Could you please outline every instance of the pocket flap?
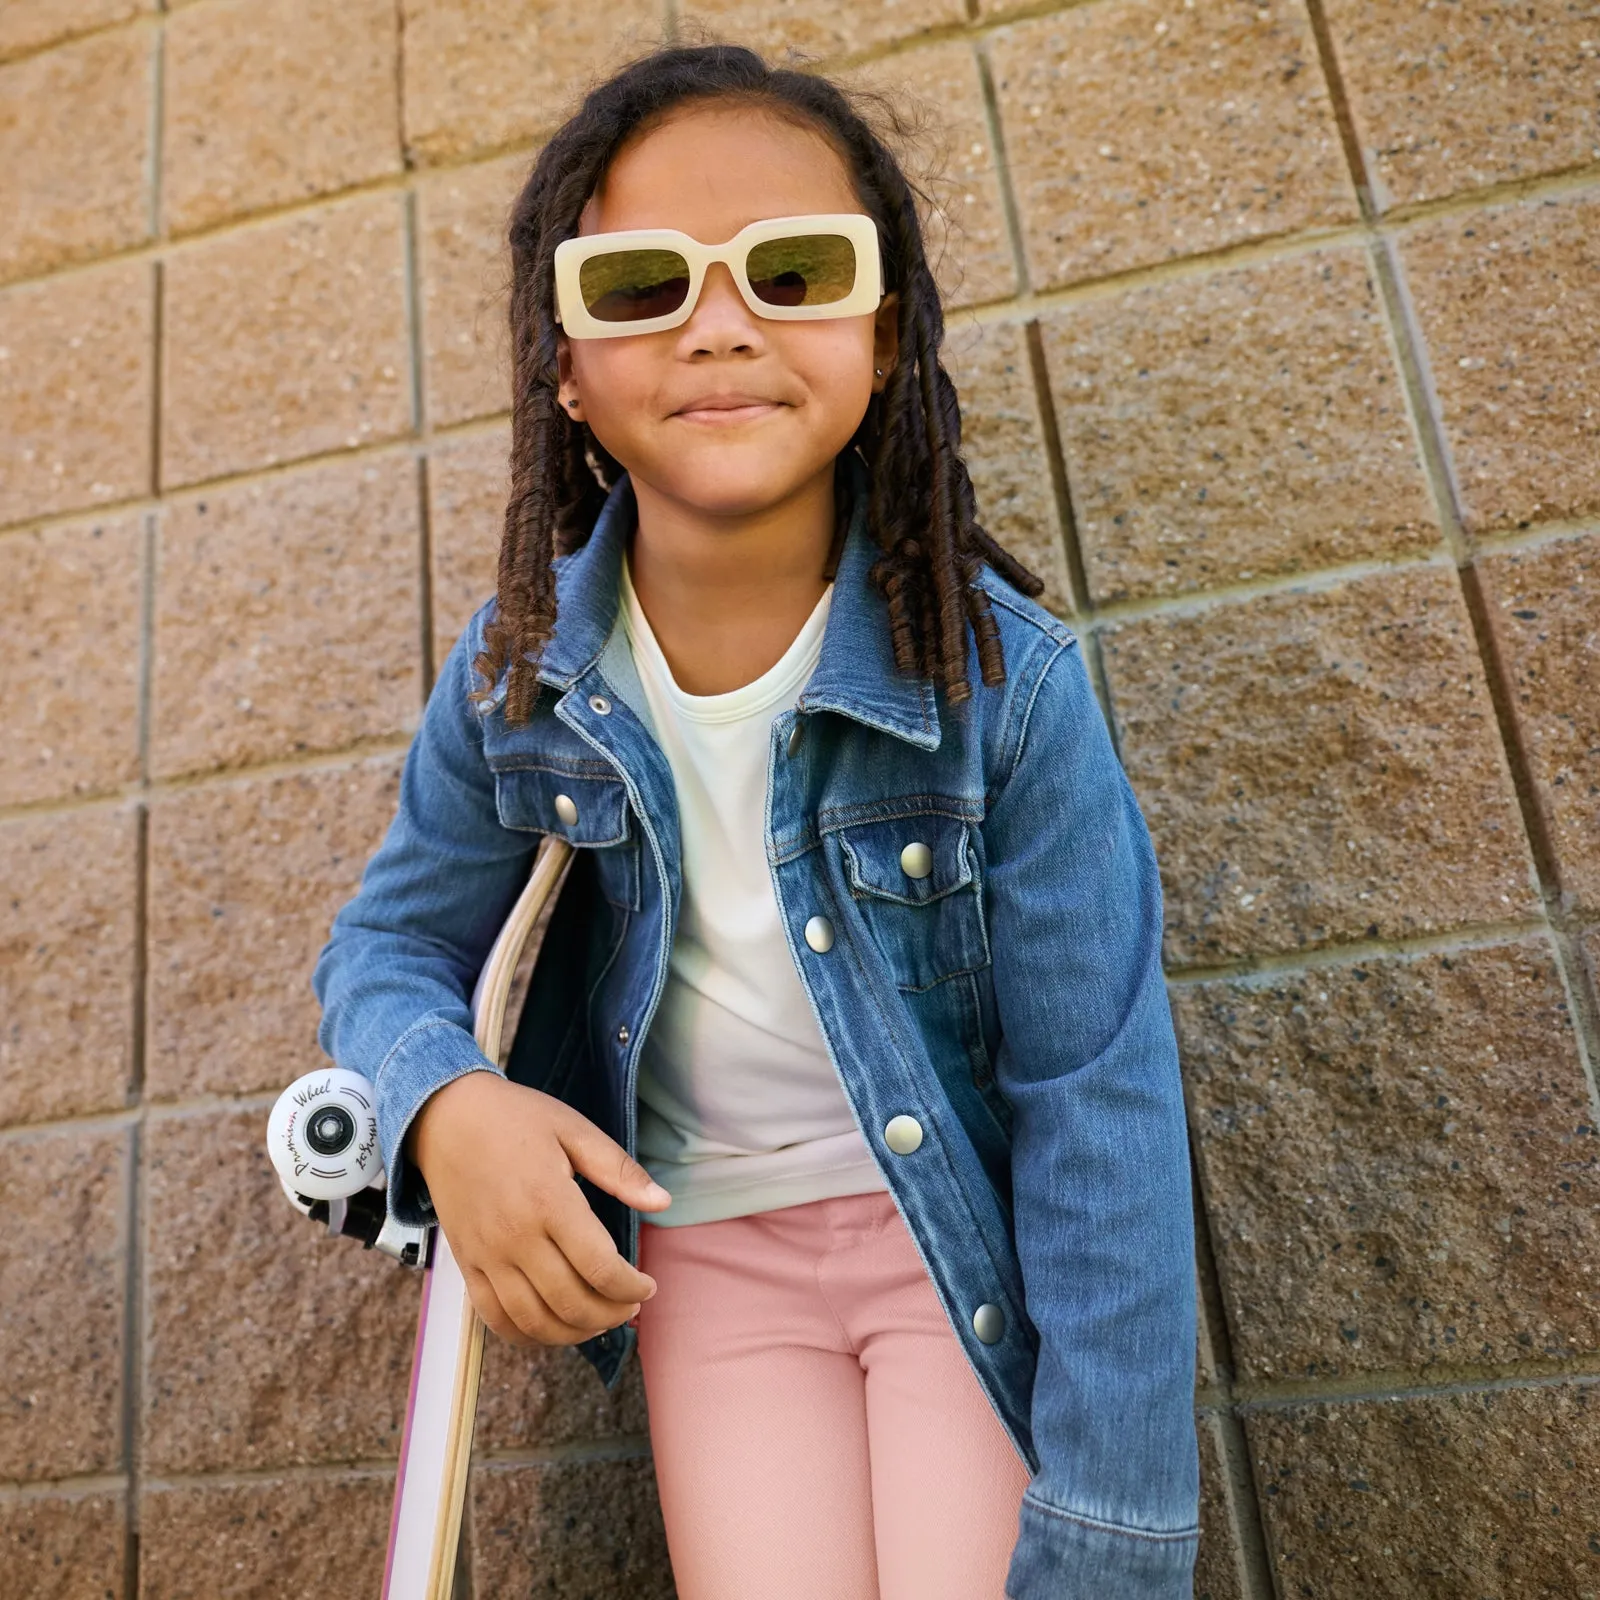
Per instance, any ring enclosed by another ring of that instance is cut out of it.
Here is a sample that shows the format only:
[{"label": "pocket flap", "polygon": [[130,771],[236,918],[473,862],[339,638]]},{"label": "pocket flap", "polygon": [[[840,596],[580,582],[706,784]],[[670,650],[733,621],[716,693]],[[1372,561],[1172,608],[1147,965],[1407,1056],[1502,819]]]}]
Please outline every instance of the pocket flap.
[{"label": "pocket flap", "polygon": [[854,892],[914,905],[936,900],[974,881],[969,841],[970,824],[956,817],[929,812],[903,817],[852,825],[839,830],[847,875]]},{"label": "pocket flap", "polygon": [[613,772],[566,772],[544,767],[517,767],[495,771],[496,804],[500,822],[505,828],[557,834],[576,846],[608,846],[622,843],[630,837],[630,811],[624,782]]}]

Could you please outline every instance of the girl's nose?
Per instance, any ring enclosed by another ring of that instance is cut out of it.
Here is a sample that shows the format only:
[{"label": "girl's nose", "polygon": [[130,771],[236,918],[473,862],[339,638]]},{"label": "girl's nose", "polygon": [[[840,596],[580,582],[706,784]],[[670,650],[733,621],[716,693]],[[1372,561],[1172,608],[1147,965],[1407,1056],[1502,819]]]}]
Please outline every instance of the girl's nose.
[{"label": "girl's nose", "polygon": [[762,320],[753,313],[745,302],[728,266],[721,262],[713,262],[708,267],[699,298],[690,317],[681,330],[685,353],[702,350],[721,354],[734,349],[757,347],[764,343]]}]

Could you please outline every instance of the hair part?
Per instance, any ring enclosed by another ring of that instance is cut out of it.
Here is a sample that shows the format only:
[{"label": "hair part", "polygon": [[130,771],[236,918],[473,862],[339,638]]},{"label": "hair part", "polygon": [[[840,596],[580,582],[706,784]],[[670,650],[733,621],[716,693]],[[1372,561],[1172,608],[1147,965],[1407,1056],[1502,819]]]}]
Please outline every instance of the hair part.
[{"label": "hair part", "polygon": [[1045,586],[978,524],[975,493],[961,451],[961,418],[956,392],[939,359],[945,324],[940,296],[925,253],[915,189],[861,108],[876,105],[898,126],[892,103],[869,91],[847,92],[823,75],[768,65],[755,51],[734,44],[662,45],[637,58],[585,95],[578,110],[545,145],[512,208],[509,235],[512,275],[509,309],[513,383],[510,485],[497,573],[497,604],[473,667],[489,679],[471,698],[485,700],[509,665],[504,714],[512,726],[527,722],[538,692],[536,659],[554,632],[557,597],[551,559],[585,544],[609,492],[625,472],[584,422],[574,421],[559,403],[553,260],[556,244],[578,234],[580,214],[624,145],[671,113],[702,103],[741,102],[819,133],[839,154],[862,206],[878,225],[886,292],[898,292],[899,358],[850,441],[869,467],[868,527],[879,552],[868,576],[885,600],[897,671],[933,680],[952,704],[968,699],[967,627],[972,626],[983,684],[994,687],[1005,679],[1003,652],[987,594],[973,583],[984,560],[1025,595],[1037,596]]}]

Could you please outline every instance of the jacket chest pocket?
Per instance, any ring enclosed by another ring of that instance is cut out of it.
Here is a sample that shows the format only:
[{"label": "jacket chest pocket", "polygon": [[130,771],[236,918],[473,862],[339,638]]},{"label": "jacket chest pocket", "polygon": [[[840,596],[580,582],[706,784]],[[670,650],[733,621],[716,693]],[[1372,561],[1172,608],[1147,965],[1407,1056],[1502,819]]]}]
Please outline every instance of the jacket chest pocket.
[{"label": "jacket chest pocket", "polygon": [[959,818],[931,812],[843,827],[838,830],[847,880],[862,917],[902,990],[921,991],[957,975],[987,967],[990,955],[970,836],[970,824]]},{"label": "jacket chest pocket", "polygon": [[493,766],[497,815],[502,826],[510,830],[557,834],[578,848],[592,848],[602,893],[612,904],[631,910],[640,909],[639,842],[624,784],[611,768],[597,762],[569,767],[537,766]]}]

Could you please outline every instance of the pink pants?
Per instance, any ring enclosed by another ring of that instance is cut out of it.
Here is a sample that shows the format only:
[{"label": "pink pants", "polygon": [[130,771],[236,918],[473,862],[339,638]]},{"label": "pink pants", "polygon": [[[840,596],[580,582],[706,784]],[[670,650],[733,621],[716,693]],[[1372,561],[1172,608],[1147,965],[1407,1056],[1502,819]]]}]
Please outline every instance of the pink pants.
[{"label": "pink pants", "polygon": [[664,1227],[641,1220],[640,1264],[659,1286],[635,1318],[657,1480],[678,1600],[1001,1600],[1029,1473],[970,1368],[891,1196],[881,1189],[711,1222]]}]

